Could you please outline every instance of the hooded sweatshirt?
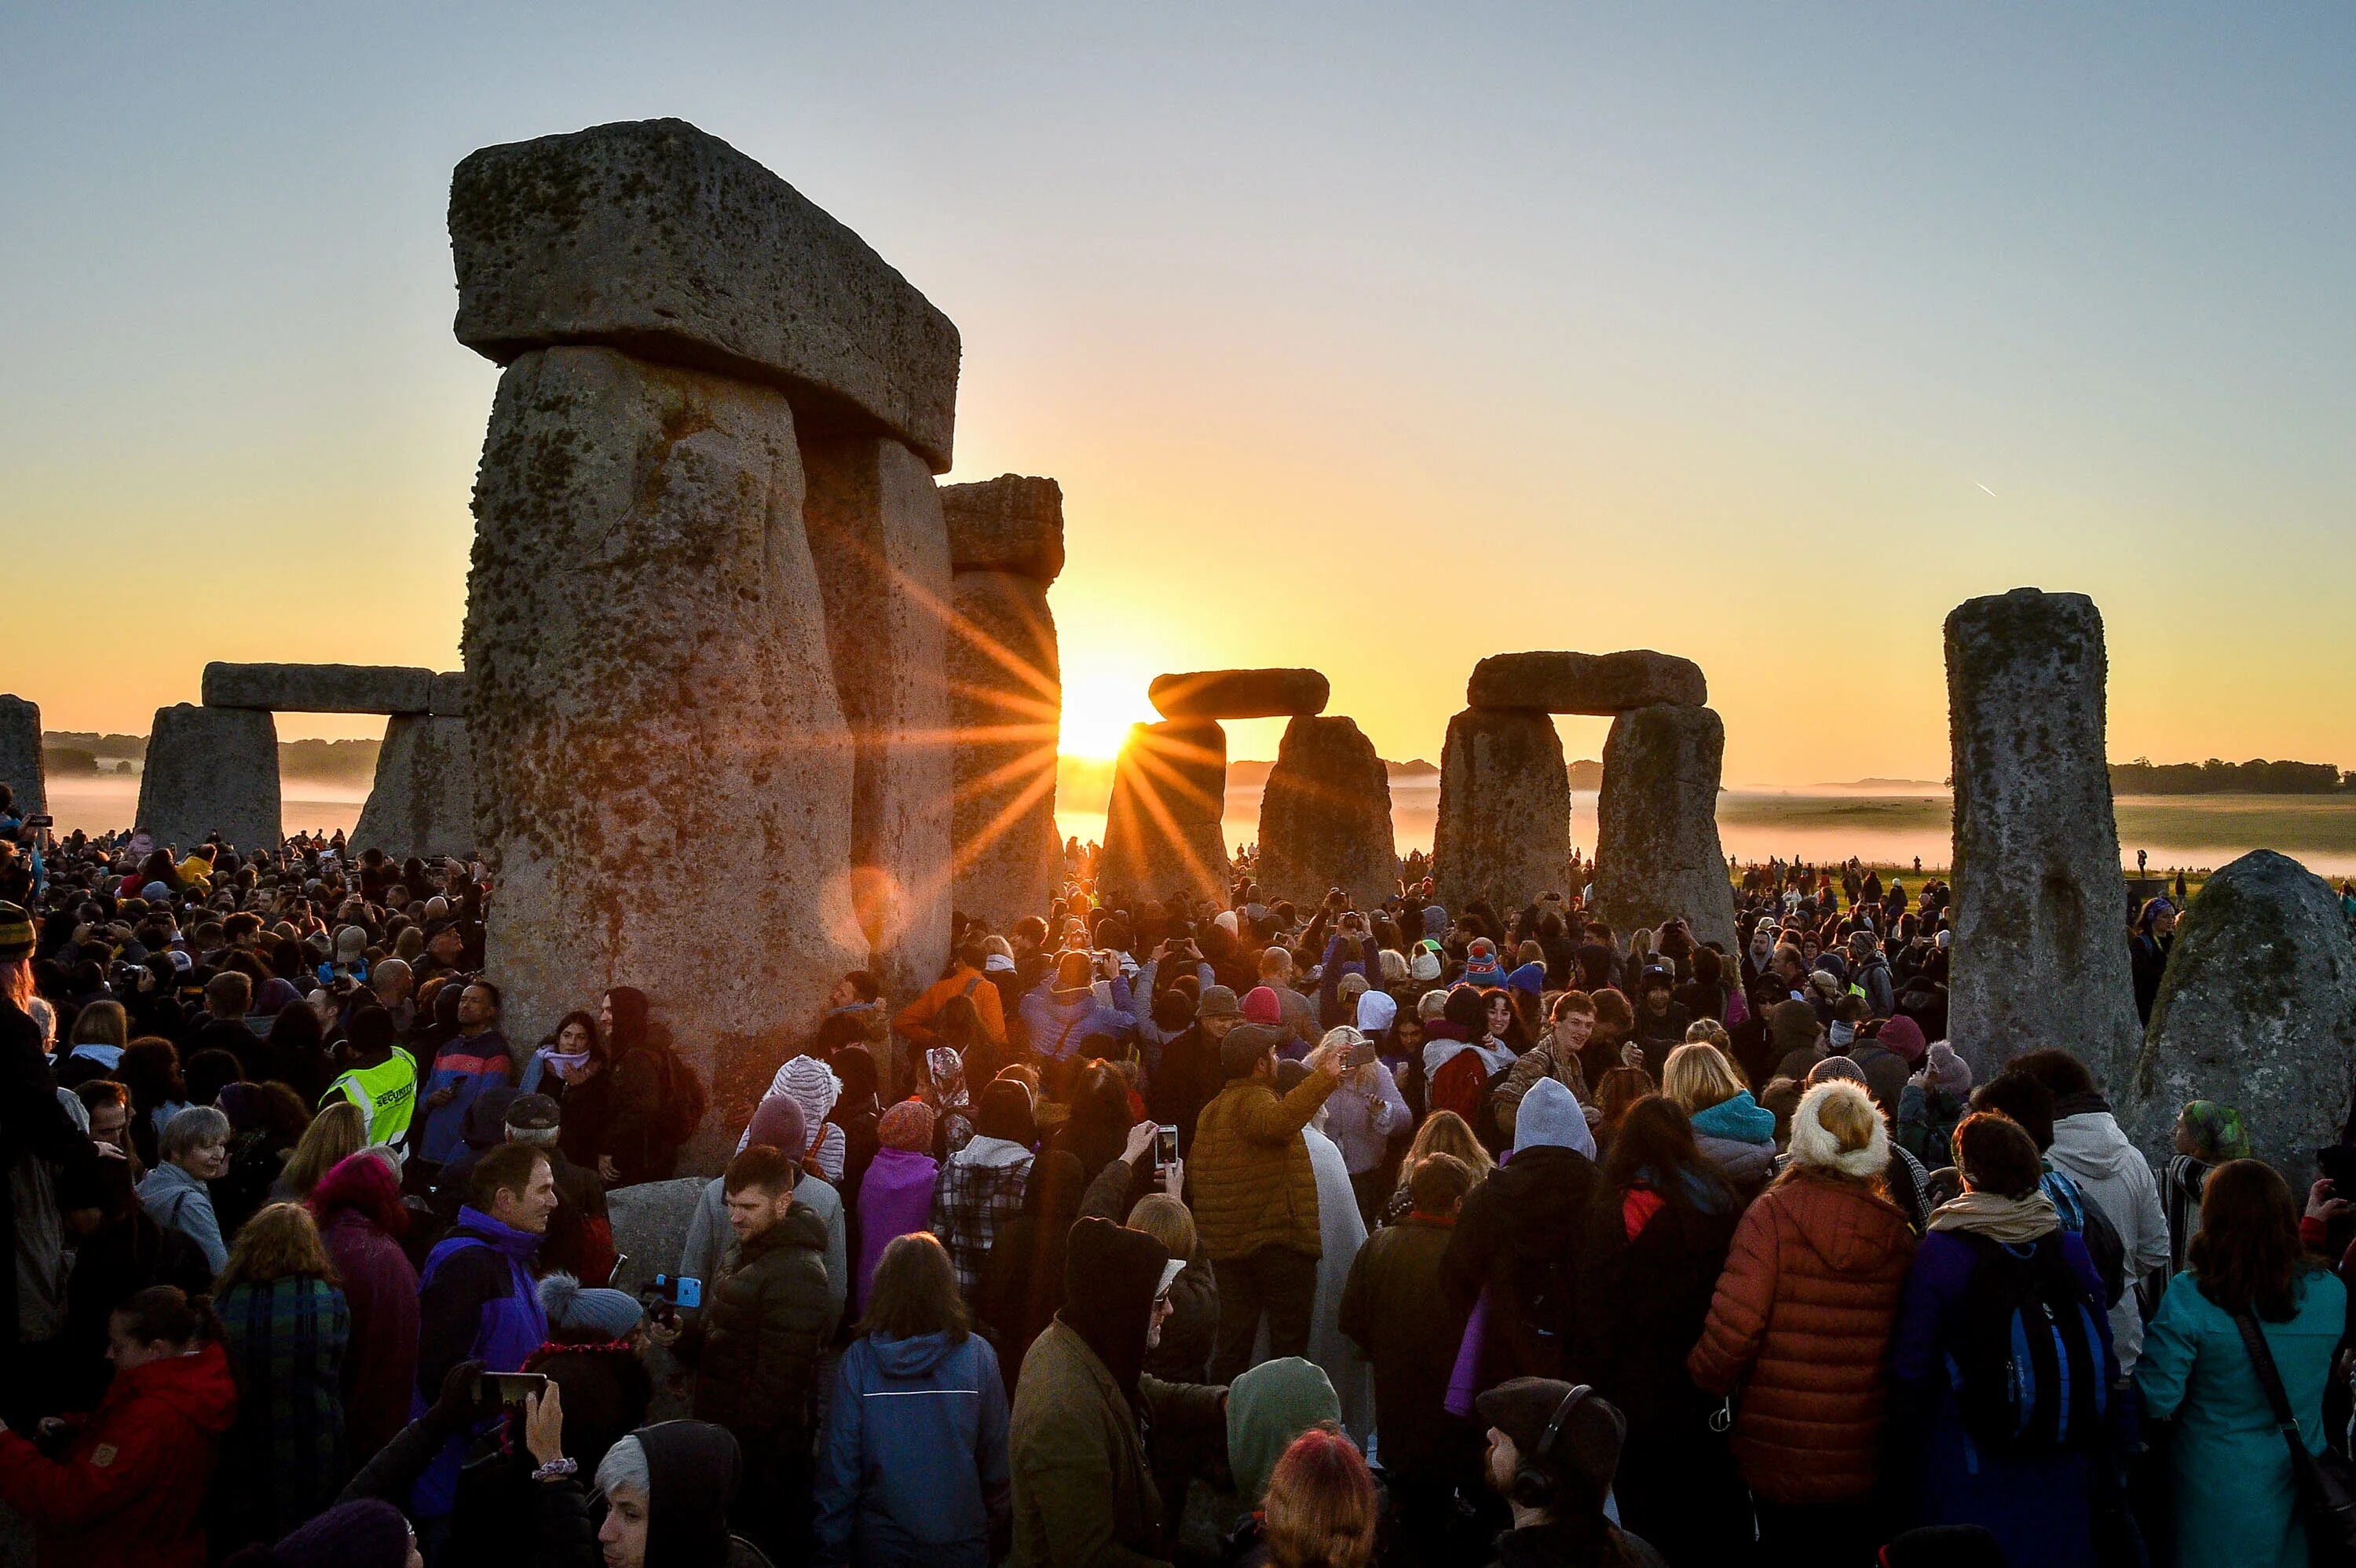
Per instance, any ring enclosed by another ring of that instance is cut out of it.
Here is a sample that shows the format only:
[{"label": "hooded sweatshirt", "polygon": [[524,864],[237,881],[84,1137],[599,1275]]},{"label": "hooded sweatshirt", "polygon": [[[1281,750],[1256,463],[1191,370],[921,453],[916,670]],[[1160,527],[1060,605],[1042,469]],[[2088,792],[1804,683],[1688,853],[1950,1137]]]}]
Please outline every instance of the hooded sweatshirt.
[{"label": "hooded sweatshirt", "polygon": [[[2078,1110],[2079,1097],[2070,1096],[2059,1103],[2053,1125],[2054,1138],[2047,1158],[2075,1179],[2084,1199],[2094,1205],[2118,1233],[2131,1279],[2167,1266],[2171,1259],[2170,1234],[2156,1180],[2145,1156],[2127,1140],[2110,1110],[2097,1100]],[[2139,1357],[2144,1328],[2134,1290],[2127,1290],[2108,1312],[2114,1345],[2123,1373],[2131,1371]]]},{"label": "hooded sweatshirt", "polygon": [[208,1557],[203,1519],[220,1442],[232,1422],[238,1398],[225,1352],[220,1344],[207,1344],[187,1354],[167,1358],[116,1375],[96,1410],[75,1425],[60,1459],[46,1457],[24,1435],[0,1430],[0,1499],[30,1518],[37,1532],[39,1562],[87,1568],[203,1568]]},{"label": "hooded sweatshirt", "polygon": [[1229,1387],[1226,1413],[1227,1453],[1238,1496],[1254,1508],[1261,1501],[1276,1463],[1297,1436],[1311,1428],[1341,1423],[1341,1404],[1326,1372],[1314,1362],[1296,1356],[1266,1360],[1237,1376]]},{"label": "hooded sweatshirt", "polygon": [[1118,1040],[1132,1038],[1137,1027],[1127,977],[1116,974],[1109,983],[1110,1006],[1098,1002],[1093,985],[1063,990],[1047,981],[1023,999],[1020,1011],[1033,1051],[1051,1061],[1072,1059],[1084,1040],[1098,1034]]},{"label": "hooded sweatshirt", "polygon": [[977,1333],[952,1344],[945,1332],[902,1339],[872,1333],[854,1341],[842,1356],[816,1475],[816,1562],[826,1568],[850,1564],[921,1565],[925,1568],[988,1568],[991,1535],[1010,1515],[1009,1407],[995,1352]]},{"label": "hooded sweatshirt", "polygon": [[148,1214],[160,1227],[179,1232],[198,1245],[217,1275],[226,1264],[227,1254],[207,1184],[175,1163],[157,1164],[141,1181],[136,1191]]},{"label": "hooded sweatshirt", "polygon": [[741,1451],[735,1438],[723,1427],[706,1422],[674,1419],[634,1432],[647,1457],[649,1482],[648,1523],[644,1568],[721,1568],[731,1561],[734,1541],[727,1528],[727,1515],[738,1489],[742,1469]]}]

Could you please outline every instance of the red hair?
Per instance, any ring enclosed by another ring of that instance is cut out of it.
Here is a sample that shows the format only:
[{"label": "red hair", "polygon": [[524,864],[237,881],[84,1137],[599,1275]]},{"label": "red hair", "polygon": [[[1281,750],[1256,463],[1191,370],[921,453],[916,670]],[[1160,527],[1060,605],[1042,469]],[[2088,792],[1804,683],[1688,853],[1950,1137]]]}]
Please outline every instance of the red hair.
[{"label": "red hair", "polygon": [[1271,1473],[1261,1511],[1264,1534],[1274,1568],[1362,1568],[1371,1561],[1376,1542],[1379,1510],[1375,1485],[1362,1456],[1346,1438],[1321,1427],[1303,1432],[1285,1451]]}]

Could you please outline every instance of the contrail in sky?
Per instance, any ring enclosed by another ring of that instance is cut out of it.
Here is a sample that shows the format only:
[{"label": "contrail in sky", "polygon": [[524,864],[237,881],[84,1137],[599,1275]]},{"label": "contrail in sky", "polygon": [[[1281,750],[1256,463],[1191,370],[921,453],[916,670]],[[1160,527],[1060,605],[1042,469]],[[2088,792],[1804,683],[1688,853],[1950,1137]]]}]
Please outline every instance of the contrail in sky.
[{"label": "contrail in sky", "polygon": [[1995,492],[1983,483],[1976,482],[1982,490],[1987,494],[1993,498],[1997,498]]}]

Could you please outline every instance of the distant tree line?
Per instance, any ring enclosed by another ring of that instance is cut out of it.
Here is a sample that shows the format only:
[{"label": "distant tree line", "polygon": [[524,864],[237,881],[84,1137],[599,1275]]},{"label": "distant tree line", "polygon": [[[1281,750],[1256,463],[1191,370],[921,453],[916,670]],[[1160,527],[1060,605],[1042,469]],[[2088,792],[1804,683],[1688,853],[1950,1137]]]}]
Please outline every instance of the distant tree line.
[{"label": "distant tree line", "polygon": [[2236,764],[2214,758],[2197,763],[2156,764],[2145,757],[2109,764],[2110,782],[2114,795],[2197,795],[2220,794],[2318,795],[2356,789],[2356,773],[2344,773],[2334,764],[2283,761],[2253,760]]},{"label": "distant tree line", "polygon": [[[68,777],[131,771],[131,763],[144,761],[146,737],[91,732],[44,731],[43,747],[47,770],[52,776]],[[374,777],[381,741],[372,739],[330,741],[307,739],[278,742],[281,773],[326,781],[369,783]]]}]

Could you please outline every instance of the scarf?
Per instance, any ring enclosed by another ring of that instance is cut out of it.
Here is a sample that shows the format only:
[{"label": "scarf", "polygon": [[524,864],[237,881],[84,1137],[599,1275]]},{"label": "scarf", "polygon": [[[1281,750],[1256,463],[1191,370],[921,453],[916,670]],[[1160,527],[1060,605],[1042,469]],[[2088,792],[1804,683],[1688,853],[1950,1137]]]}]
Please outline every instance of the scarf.
[{"label": "scarf", "polygon": [[2002,1244],[2028,1244],[2060,1230],[2060,1218],[2051,1199],[2041,1189],[2024,1199],[2008,1199],[1993,1193],[1967,1190],[1933,1210],[1927,1223],[1931,1232],[1957,1232],[1977,1234]]},{"label": "scarf", "polygon": [[587,1050],[571,1053],[561,1053],[549,1047],[542,1046],[536,1053],[566,1083],[573,1082],[573,1075],[592,1061],[593,1053]]},{"label": "scarf", "polygon": [[1748,1091],[1740,1091],[1727,1100],[1694,1114],[1690,1119],[1694,1133],[1737,1142],[1759,1144],[1772,1142],[1775,1124],[1773,1113],[1759,1106]]}]

